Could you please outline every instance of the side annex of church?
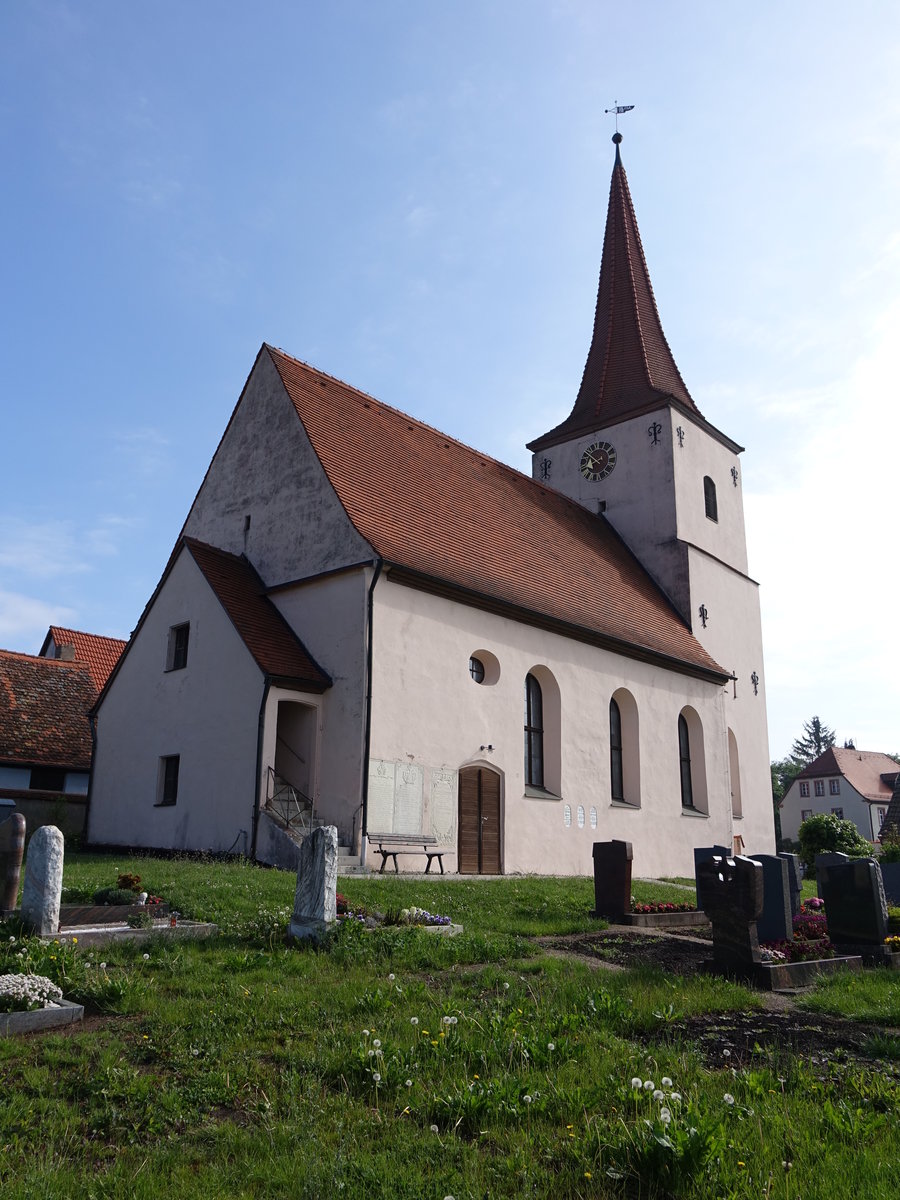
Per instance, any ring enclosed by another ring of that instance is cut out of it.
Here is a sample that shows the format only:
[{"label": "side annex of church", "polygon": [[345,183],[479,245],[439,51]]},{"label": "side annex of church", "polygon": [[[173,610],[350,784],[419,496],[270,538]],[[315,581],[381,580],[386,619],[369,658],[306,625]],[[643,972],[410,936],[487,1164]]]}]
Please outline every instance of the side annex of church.
[{"label": "side annex of church", "polygon": [[[636,875],[691,874],[694,846],[724,844],[757,854],[774,850],[758,586],[747,572],[740,446],[705,420],[687,390],[662,331],[620,154],[617,136],[594,328],[582,384],[570,417],[532,442],[532,479],[272,347],[262,346],[161,579],[95,708],[96,739],[87,834],[91,843],[233,852],[289,866],[297,832],[316,820],[336,825],[348,854],[367,855],[367,837],[424,839],[446,849],[444,869],[475,874],[590,874],[593,842],[615,838],[632,842]],[[424,854],[401,857],[402,869],[424,869]]]}]

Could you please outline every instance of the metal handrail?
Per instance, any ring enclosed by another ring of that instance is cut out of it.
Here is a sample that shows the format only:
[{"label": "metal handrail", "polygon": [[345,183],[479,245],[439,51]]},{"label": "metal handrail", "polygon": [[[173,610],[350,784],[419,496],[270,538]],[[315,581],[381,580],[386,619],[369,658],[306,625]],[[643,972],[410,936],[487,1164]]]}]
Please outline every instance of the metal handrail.
[{"label": "metal handrail", "polygon": [[273,767],[269,766],[267,772],[266,808],[278,817],[287,828],[307,833],[311,830],[314,817],[314,801],[294,785],[278,776]]}]

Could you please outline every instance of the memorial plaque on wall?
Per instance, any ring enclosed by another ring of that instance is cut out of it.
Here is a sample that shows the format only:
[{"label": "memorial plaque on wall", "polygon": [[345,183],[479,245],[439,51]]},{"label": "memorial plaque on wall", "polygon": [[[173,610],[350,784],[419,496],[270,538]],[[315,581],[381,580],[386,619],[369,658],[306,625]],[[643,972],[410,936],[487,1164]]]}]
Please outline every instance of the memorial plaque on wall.
[{"label": "memorial plaque on wall", "polygon": [[433,770],[431,772],[430,801],[431,832],[438,842],[445,845],[453,842],[457,804],[458,774],[455,770]]},{"label": "memorial plaque on wall", "polygon": [[423,769],[418,765],[410,762],[403,764],[396,764],[395,779],[393,832],[403,834],[422,833],[423,794]]},{"label": "memorial plaque on wall", "polygon": [[376,833],[386,833],[393,832],[395,779],[395,763],[380,760],[370,760],[368,788],[368,816],[367,823],[369,831]]}]

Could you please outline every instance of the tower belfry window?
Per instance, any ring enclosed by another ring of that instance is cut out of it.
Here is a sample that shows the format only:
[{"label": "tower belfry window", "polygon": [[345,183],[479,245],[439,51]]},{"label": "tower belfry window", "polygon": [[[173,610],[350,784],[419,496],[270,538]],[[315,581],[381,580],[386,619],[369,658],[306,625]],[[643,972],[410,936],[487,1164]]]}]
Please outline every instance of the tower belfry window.
[{"label": "tower belfry window", "polygon": [[709,476],[705,476],[703,481],[704,489],[705,512],[708,519],[718,522],[716,486],[714,482]]}]

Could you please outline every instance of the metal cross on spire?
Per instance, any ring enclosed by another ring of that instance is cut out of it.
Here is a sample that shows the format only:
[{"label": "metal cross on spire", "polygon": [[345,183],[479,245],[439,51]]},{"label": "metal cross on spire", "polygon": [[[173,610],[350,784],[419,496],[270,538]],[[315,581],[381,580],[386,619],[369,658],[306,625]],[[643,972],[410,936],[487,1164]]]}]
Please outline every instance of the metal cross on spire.
[{"label": "metal cross on spire", "polygon": [[636,106],[632,105],[619,105],[617,101],[614,101],[614,107],[604,110],[605,114],[615,114],[615,130],[618,134],[618,116],[632,110]]}]

